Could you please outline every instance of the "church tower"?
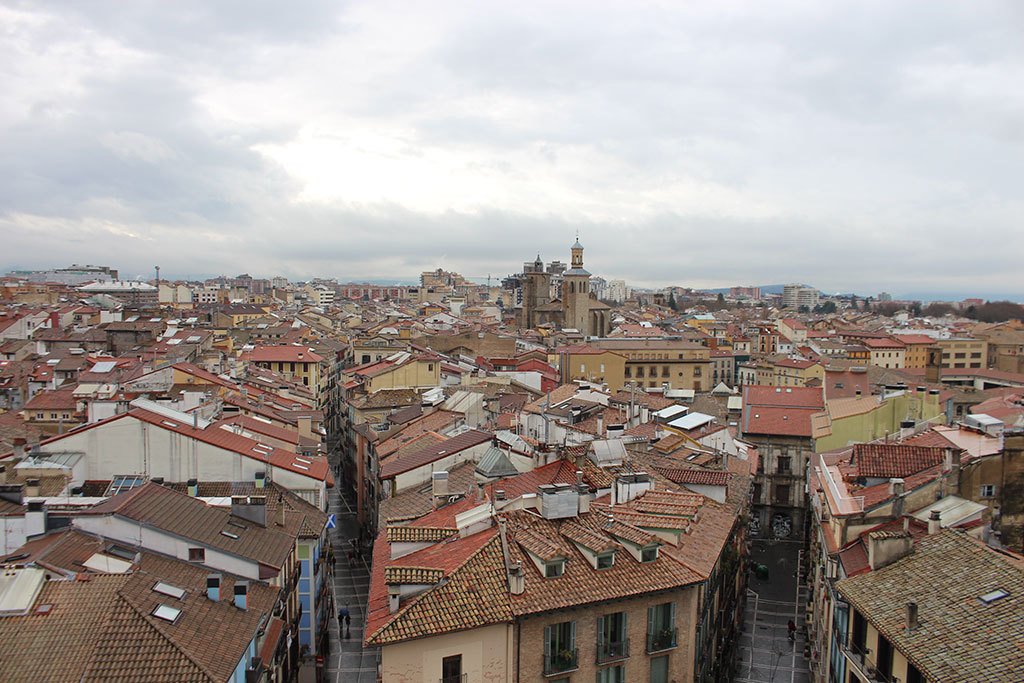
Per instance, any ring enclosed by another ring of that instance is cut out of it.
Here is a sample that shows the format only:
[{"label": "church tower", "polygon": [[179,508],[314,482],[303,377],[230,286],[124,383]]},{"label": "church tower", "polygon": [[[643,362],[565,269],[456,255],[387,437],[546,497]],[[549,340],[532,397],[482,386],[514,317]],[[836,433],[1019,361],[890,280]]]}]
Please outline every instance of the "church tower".
[{"label": "church tower", "polygon": [[577,240],[571,249],[571,268],[565,272],[562,292],[563,312],[563,327],[568,328],[574,328],[578,330],[584,335],[593,335],[590,324],[590,273],[583,268],[583,248],[577,236]]}]

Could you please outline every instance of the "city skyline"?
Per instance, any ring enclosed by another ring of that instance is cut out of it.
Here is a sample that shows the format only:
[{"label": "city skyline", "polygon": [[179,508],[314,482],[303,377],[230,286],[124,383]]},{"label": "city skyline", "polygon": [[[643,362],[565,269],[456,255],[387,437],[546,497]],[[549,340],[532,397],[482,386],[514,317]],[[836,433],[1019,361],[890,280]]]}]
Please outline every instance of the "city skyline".
[{"label": "city skyline", "polygon": [[533,255],[564,261],[578,229],[591,272],[639,287],[690,286],[697,288],[802,281],[828,292],[891,293],[898,298],[1024,298],[1024,284],[1015,261],[1024,244],[1015,223],[1021,212],[1014,181],[1021,173],[1020,139],[1021,10],[1013,5],[944,3],[685,6],[452,6],[421,8],[400,3],[247,4],[245,12],[199,4],[59,7],[2,5],[5,105],[0,110],[0,230],[4,236],[3,270],[115,262],[125,274],[150,276],[157,262],[168,277],[243,272],[353,280],[410,279],[439,266],[479,279],[504,277]]}]

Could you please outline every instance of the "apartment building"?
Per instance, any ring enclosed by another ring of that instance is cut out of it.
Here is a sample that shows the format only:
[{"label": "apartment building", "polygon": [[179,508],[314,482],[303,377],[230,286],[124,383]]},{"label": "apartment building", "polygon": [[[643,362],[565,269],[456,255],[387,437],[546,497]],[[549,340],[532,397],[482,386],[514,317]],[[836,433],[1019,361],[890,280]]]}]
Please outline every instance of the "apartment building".
[{"label": "apartment building", "polygon": [[1017,679],[1022,667],[1019,643],[1024,641],[1024,557],[991,547],[958,529],[934,530],[928,535],[895,551],[903,556],[888,566],[841,580],[835,585],[841,600],[836,604],[830,654],[832,680],[873,680],[917,682],[932,681],[1004,681]]},{"label": "apartment building", "polygon": [[935,340],[935,344],[941,351],[941,367],[945,369],[974,368],[986,368],[988,354],[987,343],[984,339],[960,338],[955,338]]},{"label": "apartment building", "polygon": [[709,391],[712,387],[712,364],[709,348],[694,342],[678,339],[618,338],[591,340],[590,346],[620,354],[626,358],[622,382],[648,389],[666,386],[670,389],[691,389],[695,391]]},{"label": "apartment building", "polygon": [[595,470],[588,475],[565,460],[488,485],[486,498],[467,497],[407,524],[389,524],[375,543],[366,644],[382,648],[382,680],[499,681],[598,681],[604,683],[723,680],[727,676],[743,586],[739,516],[748,487],[735,481],[724,505],[695,494],[654,490],[652,475],[641,473],[617,476],[609,503],[595,502]]}]

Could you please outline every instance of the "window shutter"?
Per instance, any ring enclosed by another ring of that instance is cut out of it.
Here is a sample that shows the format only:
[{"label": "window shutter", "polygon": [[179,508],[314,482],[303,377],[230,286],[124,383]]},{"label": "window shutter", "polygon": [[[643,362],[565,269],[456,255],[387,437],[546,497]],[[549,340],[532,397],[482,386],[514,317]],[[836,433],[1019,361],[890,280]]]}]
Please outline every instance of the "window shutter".
[{"label": "window shutter", "polygon": [[675,602],[671,602],[669,609],[669,621],[668,628],[675,628],[675,606],[676,608]]},{"label": "window shutter", "polygon": [[653,606],[649,607],[648,611],[647,634],[654,634],[654,629],[655,611],[657,607]]},{"label": "window shutter", "polygon": [[544,651],[545,657],[550,657],[552,653],[551,652],[551,632],[552,626],[546,626],[544,630]]},{"label": "window shutter", "polygon": [[605,641],[606,621],[607,617],[602,615],[603,616],[598,617],[597,623],[598,643],[598,648],[599,652],[603,650]]},{"label": "window shutter", "polygon": [[620,641],[623,642],[628,638],[628,613],[624,612],[622,614],[622,620],[620,636]]},{"label": "window shutter", "polygon": [[576,645],[576,621],[572,621],[570,624],[570,631],[569,644],[568,649],[571,650],[575,649]]}]

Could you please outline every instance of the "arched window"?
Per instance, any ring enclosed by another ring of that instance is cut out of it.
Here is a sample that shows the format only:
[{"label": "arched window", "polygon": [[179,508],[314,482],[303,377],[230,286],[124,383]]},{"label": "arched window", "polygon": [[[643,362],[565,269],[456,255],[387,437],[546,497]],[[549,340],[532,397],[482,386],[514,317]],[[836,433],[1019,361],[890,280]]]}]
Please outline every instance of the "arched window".
[{"label": "arched window", "polygon": [[575,284],[576,283],[572,282],[570,284],[570,293],[575,293]]}]

